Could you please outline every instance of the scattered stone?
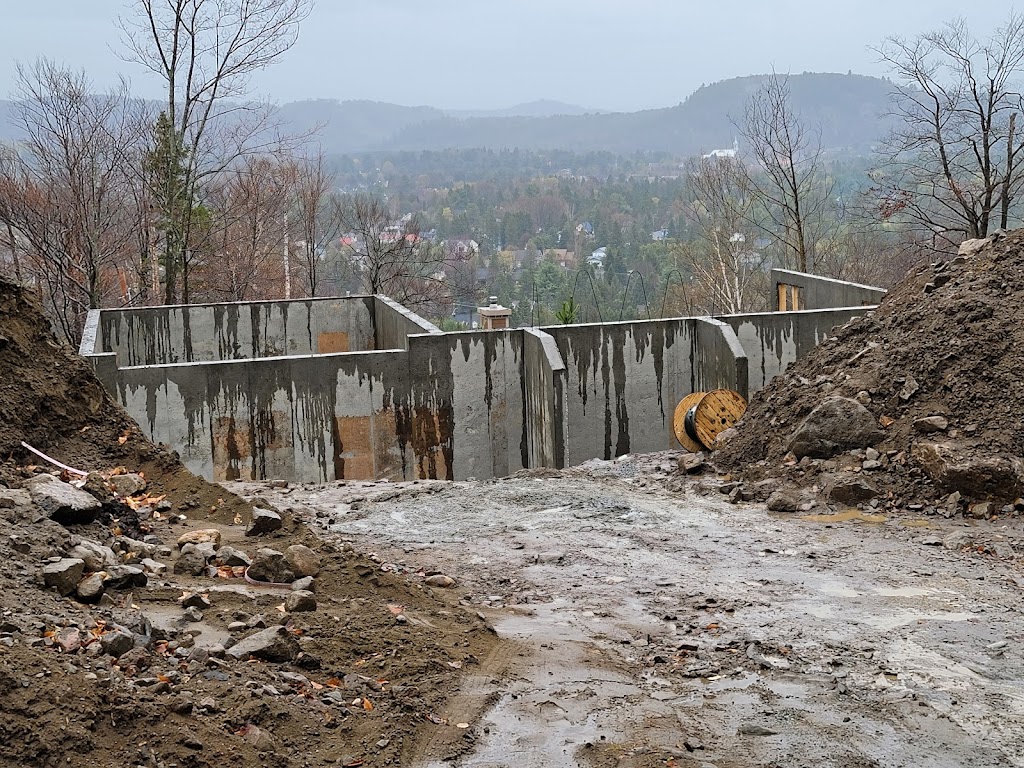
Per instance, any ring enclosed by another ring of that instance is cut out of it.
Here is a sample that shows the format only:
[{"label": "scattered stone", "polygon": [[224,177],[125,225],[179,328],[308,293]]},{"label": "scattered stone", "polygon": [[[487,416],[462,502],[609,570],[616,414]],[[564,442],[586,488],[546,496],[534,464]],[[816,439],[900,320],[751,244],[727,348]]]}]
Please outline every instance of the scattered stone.
[{"label": "scattered stone", "polygon": [[881,456],[880,452],[873,448],[869,447],[864,452],[865,459],[868,461],[878,461]]},{"label": "scattered stone", "polygon": [[970,533],[966,531],[956,531],[947,535],[943,540],[943,546],[947,549],[957,551],[974,545],[974,536]]},{"label": "scattered stone", "polygon": [[198,529],[182,534],[177,541],[177,546],[180,550],[187,544],[198,544],[209,543],[213,544],[215,549],[220,546],[221,536],[221,532],[216,529]]},{"label": "scattered stone", "polygon": [[146,586],[148,582],[148,577],[143,569],[128,565],[116,565],[106,569],[103,579],[104,585],[107,589],[120,590]]},{"label": "scattered stone", "polygon": [[199,576],[205,575],[207,570],[207,565],[205,557],[197,551],[193,550],[186,553],[181,554],[174,563],[173,572],[180,575]]},{"label": "scattered stone", "polygon": [[55,642],[62,652],[69,654],[77,653],[81,649],[82,639],[80,631],[75,627],[69,627],[59,630],[55,637]]},{"label": "scattered stone", "polygon": [[770,495],[766,503],[769,510],[779,512],[795,512],[800,511],[801,506],[807,502],[807,497],[804,492],[798,489],[789,487],[785,487],[777,490]]},{"label": "scattered stone", "polygon": [[184,608],[194,607],[202,610],[206,610],[212,607],[212,604],[206,595],[198,593],[191,593],[179,599],[179,601]]},{"label": "scattered stone", "polygon": [[160,545],[137,540],[122,536],[116,538],[114,542],[114,546],[124,553],[137,556],[141,558],[153,558],[159,555],[161,549]]},{"label": "scattered stone", "polygon": [[317,605],[315,597],[313,593],[305,590],[294,590],[288,594],[285,603],[285,610],[290,613],[303,612],[312,612],[317,609]]},{"label": "scattered stone", "polygon": [[441,574],[435,574],[427,577],[423,582],[428,586],[442,588],[449,588],[455,586],[455,580],[447,575]]},{"label": "scattered stone", "polygon": [[840,397],[828,397],[812,411],[797,428],[790,439],[787,449],[798,457],[827,458],[853,448],[862,448],[876,443],[885,436],[872,415],[863,405],[852,399]]},{"label": "scattered stone", "polygon": [[190,622],[200,622],[203,618],[203,613],[199,608],[192,606],[184,608],[183,614],[185,619]]},{"label": "scattered stone", "polygon": [[254,507],[252,513],[252,519],[250,524],[246,531],[246,536],[261,536],[281,529],[283,522],[281,516],[276,512],[258,507]]},{"label": "scattered stone", "polygon": [[316,580],[312,577],[305,577],[296,580],[292,585],[292,589],[297,591],[302,590],[312,592],[316,592]]},{"label": "scattered stone", "polygon": [[100,639],[100,645],[104,653],[115,658],[119,658],[130,651],[135,647],[135,639],[133,635],[127,632],[118,630],[111,632],[107,632],[102,635]]},{"label": "scattered stone", "polygon": [[265,753],[273,753],[277,751],[278,747],[276,741],[270,733],[254,725],[246,725],[240,732],[241,737],[258,752]]},{"label": "scattered stone", "polygon": [[908,401],[921,388],[917,381],[913,376],[907,376],[903,386],[899,393],[899,398],[904,401]]},{"label": "scattered stone", "polygon": [[140,563],[145,572],[158,576],[165,574],[168,570],[168,566],[161,562],[148,558],[143,558]]},{"label": "scattered stone", "polygon": [[33,502],[51,519],[63,525],[86,524],[94,521],[102,508],[102,503],[90,494],[47,474],[32,477],[26,484]]},{"label": "scattered stone", "polygon": [[248,568],[250,578],[260,581],[283,584],[293,582],[296,577],[288,562],[284,553],[270,548],[262,548],[257,551],[252,563]]},{"label": "scattered stone", "polygon": [[294,573],[296,577],[313,577],[317,576],[320,570],[320,560],[317,554],[310,548],[300,544],[288,546],[285,552],[285,558]]},{"label": "scattered stone", "polygon": [[250,565],[252,561],[250,557],[244,552],[230,546],[224,546],[219,549],[217,553],[216,560],[217,564],[233,567],[246,567]]},{"label": "scattered stone", "polygon": [[837,480],[828,493],[829,499],[838,503],[853,506],[871,500],[879,495],[878,489],[864,478],[852,477]]},{"label": "scattered stone", "polygon": [[865,406],[871,404],[872,400],[871,396],[869,392],[865,390],[861,390],[856,394],[855,399],[860,404]]},{"label": "scattered stone", "polygon": [[118,564],[118,559],[112,549],[92,540],[84,539],[69,551],[69,557],[81,559],[84,561],[86,570],[90,572],[101,571],[106,567]]},{"label": "scattered stone", "polygon": [[145,490],[147,486],[145,479],[141,475],[134,473],[125,473],[127,474],[114,475],[109,478],[109,483],[113,488],[115,494],[120,497],[126,497],[135,495]]},{"label": "scattered stone", "polygon": [[959,491],[965,498],[986,499],[1013,499],[1024,493],[1024,464],[1020,459],[997,456],[973,457],[960,445],[951,441],[939,441],[933,442],[917,441],[912,446],[911,455],[937,485],[945,491]]},{"label": "scattered stone", "polygon": [[938,415],[931,416],[914,419],[913,426],[918,432],[927,433],[944,432],[948,427],[948,421],[944,416]]},{"label": "scattered stone", "polygon": [[260,631],[241,639],[227,651],[227,655],[235,659],[246,659],[250,657],[273,662],[285,662],[295,660],[299,652],[298,642],[293,634],[283,626],[278,625]]},{"label": "scattered stone", "polygon": [[686,453],[679,457],[678,462],[679,471],[685,474],[697,474],[701,472],[705,469],[707,455],[702,452],[696,453]]},{"label": "scattered stone", "polygon": [[81,558],[63,558],[56,562],[47,564],[43,568],[43,578],[45,586],[56,588],[60,596],[68,596],[75,592],[84,574],[85,564]]},{"label": "scattered stone", "polygon": [[979,239],[969,239],[961,243],[958,250],[958,256],[973,257],[991,243],[991,238],[981,238]]},{"label": "scattered stone", "polygon": [[91,603],[98,602],[106,590],[103,582],[104,572],[97,572],[87,576],[80,581],[77,587],[77,596],[80,601],[86,603]]},{"label": "scattered stone", "polygon": [[980,519],[986,519],[992,516],[995,510],[995,505],[991,502],[980,502],[969,505],[968,512],[965,516]]},{"label": "scattered stone", "polygon": [[536,555],[535,562],[542,564],[554,564],[563,563],[566,558],[565,552],[557,551],[551,551],[547,552],[543,552]]}]

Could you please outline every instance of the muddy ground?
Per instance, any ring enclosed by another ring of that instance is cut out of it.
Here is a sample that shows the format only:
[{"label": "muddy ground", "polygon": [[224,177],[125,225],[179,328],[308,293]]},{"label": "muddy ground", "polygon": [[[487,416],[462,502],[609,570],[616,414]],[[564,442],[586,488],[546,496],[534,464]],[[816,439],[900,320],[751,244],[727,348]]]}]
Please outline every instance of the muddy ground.
[{"label": "muddy ground", "polygon": [[440,726],[401,764],[422,767],[573,766],[836,766],[1024,766],[1024,618],[1021,523],[1017,520],[987,521],[876,515],[852,509],[834,516],[772,514],[758,503],[729,504],[713,480],[680,480],[672,454],[657,454],[485,482],[341,483],[318,487],[269,488],[264,485],[228,484],[245,495],[259,494],[311,524],[327,541],[372,553],[381,570],[406,579],[433,568],[454,576],[463,605],[487,618],[505,640],[464,677],[460,691],[437,715],[447,721],[468,723],[463,744],[451,741],[449,727]]}]

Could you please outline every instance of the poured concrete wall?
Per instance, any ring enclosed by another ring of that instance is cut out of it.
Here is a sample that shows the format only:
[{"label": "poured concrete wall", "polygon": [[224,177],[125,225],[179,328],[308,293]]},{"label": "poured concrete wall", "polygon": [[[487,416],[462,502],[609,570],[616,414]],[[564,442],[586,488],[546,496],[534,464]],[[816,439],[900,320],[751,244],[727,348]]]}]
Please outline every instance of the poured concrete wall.
[{"label": "poured concrete wall", "polygon": [[794,312],[455,333],[446,333],[383,297],[353,298],[91,312],[81,346],[100,379],[154,439],[174,447],[191,470],[210,479],[282,478],[312,482],[340,479],[488,478],[504,476],[528,467],[573,465],[588,459],[675,448],[671,417],[680,399],[691,392],[727,387],[748,396],[866,307]]},{"label": "poured concrete wall", "polygon": [[771,283],[774,288],[771,306],[776,310],[780,310],[777,286],[781,284],[797,286],[800,290],[800,310],[826,309],[878,305],[888,292],[881,288],[781,269],[772,269],[771,274]]},{"label": "poured concrete wall", "polygon": [[749,389],[751,393],[763,387],[796,360],[807,354],[825,338],[832,335],[835,328],[844,324],[854,317],[861,315],[871,307],[850,307],[839,309],[722,316],[718,319],[726,323],[733,329],[746,357]]},{"label": "poured concrete wall", "polygon": [[560,424],[564,467],[593,458],[610,459],[627,453],[659,451],[678,447],[673,434],[672,416],[680,399],[693,391],[726,388],[747,392],[747,366],[743,351],[729,325],[713,319],[681,318],[668,320],[560,326],[542,329],[551,335],[565,364],[565,377],[556,404],[556,419]]},{"label": "poured concrete wall", "polygon": [[129,366],[255,358],[308,354],[326,354],[372,350],[376,348],[374,297],[360,297],[184,306],[168,306],[102,311],[91,334],[92,348],[82,353],[114,352],[120,366]]}]

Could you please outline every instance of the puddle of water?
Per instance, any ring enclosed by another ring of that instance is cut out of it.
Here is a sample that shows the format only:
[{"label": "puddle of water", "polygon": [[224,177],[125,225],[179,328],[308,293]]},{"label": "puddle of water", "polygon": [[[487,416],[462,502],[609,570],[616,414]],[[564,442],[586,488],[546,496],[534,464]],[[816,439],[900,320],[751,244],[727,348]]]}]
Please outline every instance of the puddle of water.
[{"label": "puddle of water", "polygon": [[804,521],[822,523],[849,522],[861,522],[878,524],[886,522],[887,518],[883,515],[871,514],[855,509],[851,509],[843,512],[832,514],[822,514],[801,516],[799,519]]},{"label": "puddle of water", "polygon": [[912,527],[933,528],[937,527],[934,522],[926,519],[912,519],[910,520],[904,520],[897,523],[902,527]]},{"label": "puddle of water", "polygon": [[937,612],[929,613],[906,612],[882,616],[869,616],[864,619],[864,623],[876,628],[887,631],[900,627],[920,622],[934,621],[959,622],[967,621],[972,618],[976,618],[975,614],[963,612],[957,613],[952,612],[944,613]]}]

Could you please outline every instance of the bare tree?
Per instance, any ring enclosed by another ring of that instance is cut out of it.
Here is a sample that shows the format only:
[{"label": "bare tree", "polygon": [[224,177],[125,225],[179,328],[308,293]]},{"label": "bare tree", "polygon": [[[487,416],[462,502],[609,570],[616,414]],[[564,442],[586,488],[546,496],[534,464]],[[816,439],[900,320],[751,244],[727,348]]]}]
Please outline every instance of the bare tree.
[{"label": "bare tree", "polygon": [[736,313],[764,308],[764,271],[768,256],[756,247],[758,227],[753,224],[757,219],[757,202],[749,175],[736,159],[711,157],[691,160],[686,164],[687,179],[687,216],[689,225],[698,236],[694,239],[675,246],[680,266],[695,278],[689,287],[689,301],[700,301],[705,311]]},{"label": "bare tree", "polygon": [[19,259],[19,269],[29,264],[44,293],[54,321],[69,342],[76,343],[86,311],[127,290],[126,271],[131,273],[140,218],[136,205],[137,166],[145,121],[137,103],[130,98],[126,83],[106,94],[97,96],[85,74],[66,69],[44,59],[30,66],[19,66],[15,116],[24,138],[0,163],[0,217],[15,253],[22,251],[26,259]]},{"label": "bare tree", "polygon": [[368,293],[386,295],[407,307],[425,308],[437,315],[439,306],[450,302],[449,288],[444,281],[444,252],[422,238],[419,223],[415,216],[406,216],[396,223],[385,201],[372,195],[358,194],[347,196],[340,201],[342,229],[354,236],[351,255],[361,275],[364,286]]},{"label": "bare tree", "polygon": [[306,278],[306,287],[309,296],[316,296],[321,282],[321,264],[326,248],[340,233],[342,222],[342,211],[337,199],[332,193],[334,186],[334,176],[328,169],[322,152],[318,152],[295,163],[293,175],[291,179],[294,215],[298,234],[301,266]]},{"label": "bare tree", "polygon": [[951,22],[939,30],[913,38],[891,37],[876,52],[894,74],[893,114],[900,122],[881,150],[879,163],[873,173],[881,218],[904,219],[927,235],[956,232],[967,238],[985,237],[994,225],[1005,228],[1018,211],[1018,198],[1024,178],[1024,126],[1018,125],[1018,116],[1024,108],[1018,81],[1024,71],[1024,15],[1014,14],[986,40],[980,41],[971,34],[963,20]]},{"label": "bare tree", "polygon": [[165,81],[167,96],[165,111],[169,124],[162,137],[169,151],[164,153],[165,179],[154,205],[162,211],[164,222],[165,299],[172,303],[177,296],[179,271],[183,301],[189,301],[189,264],[187,258],[196,207],[205,182],[243,157],[256,154],[280,142],[268,108],[254,107],[247,99],[251,77],[272,64],[295,44],[300,23],[309,15],[312,0],[133,0],[135,14],[120,20],[128,59],[141,65]]},{"label": "bare tree", "polygon": [[772,73],[747,102],[744,119],[737,127],[744,139],[755,166],[749,175],[749,183],[765,214],[757,224],[783,246],[788,262],[804,273],[815,266],[816,244],[827,219],[827,211],[832,195],[831,183],[823,171],[820,133],[808,128],[793,108],[787,77]]}]

